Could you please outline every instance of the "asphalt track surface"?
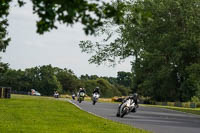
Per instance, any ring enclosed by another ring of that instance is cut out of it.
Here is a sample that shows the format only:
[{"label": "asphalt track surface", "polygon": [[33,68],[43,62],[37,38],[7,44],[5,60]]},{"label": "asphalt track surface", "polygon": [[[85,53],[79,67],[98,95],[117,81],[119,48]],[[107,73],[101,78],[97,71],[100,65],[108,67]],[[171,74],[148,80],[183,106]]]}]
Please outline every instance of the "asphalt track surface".
[{"label": "asphalt track surface", "polygon": [[105,118],[108,119],[122,123],[128,124],[133,126],[137,128],[145,129],[151,131],[155,133],[200,133],[200,116],[196,115],[188,114],[176,111],[161,108],[151,107],[144,107],[140,106],[137,111],[136,113],[130,113],[122,118],[116,117],[117,107],[118,109],[118,104],[108,103],[97,103],[96,105],[92,105],[92,102],[83,101],[82,103],[78,103],[77,101],[70,101],[75,104],[83,110]]}]

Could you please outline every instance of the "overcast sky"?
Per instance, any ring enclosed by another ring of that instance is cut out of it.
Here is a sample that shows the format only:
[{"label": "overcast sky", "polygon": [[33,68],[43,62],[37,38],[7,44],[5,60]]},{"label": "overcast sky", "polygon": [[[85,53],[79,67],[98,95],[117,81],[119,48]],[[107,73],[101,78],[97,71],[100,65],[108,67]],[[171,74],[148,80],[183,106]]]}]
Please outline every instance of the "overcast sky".
[{"label": "overcast sky", "polygon": [[85,74],[103,76],[117,76],[117,71],[130,71],[131,69],[130,60],[126,60],[125,62],[118,65],[114,67],[109,67],[105,65],[98,66],[94,64],[89,64],[88,60],[91,56],[81,52],[81,50],[78,45],[81,40],[85,40],[89,39],[91,40],[98,41],[98,39],[94,37],[88,36],[85,35],[81,24],[76,24],[71,27],[67,27],[64,25],[59,25],[59,29],[43,34],[45,35],[40,35],[36,34],[36,24],[37,16],[32,14],[32,6],[29,1],[25,6],[21,8],[17,7],[12,7],[9,17],[9,28],[8,26],[9,35],[12,39],[9,45],[6,50],[6,53],[1,54],[3,62],[9,63],[11,68],[18,69],[23,69],[38,66],[51,64],[52,66],[71,69],[78,76]]}]

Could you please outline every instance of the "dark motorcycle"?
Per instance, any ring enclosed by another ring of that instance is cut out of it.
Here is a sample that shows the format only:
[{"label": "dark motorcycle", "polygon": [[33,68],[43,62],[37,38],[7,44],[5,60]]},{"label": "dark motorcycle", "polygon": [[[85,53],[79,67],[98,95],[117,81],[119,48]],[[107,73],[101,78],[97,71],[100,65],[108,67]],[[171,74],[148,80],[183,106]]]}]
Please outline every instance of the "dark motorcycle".
[{"label": "dark motorcycle", "polygon": [[80,92],[78,96],[78,101],[80,104],[83,100],[84,102],[85,93],[84,92]]}]

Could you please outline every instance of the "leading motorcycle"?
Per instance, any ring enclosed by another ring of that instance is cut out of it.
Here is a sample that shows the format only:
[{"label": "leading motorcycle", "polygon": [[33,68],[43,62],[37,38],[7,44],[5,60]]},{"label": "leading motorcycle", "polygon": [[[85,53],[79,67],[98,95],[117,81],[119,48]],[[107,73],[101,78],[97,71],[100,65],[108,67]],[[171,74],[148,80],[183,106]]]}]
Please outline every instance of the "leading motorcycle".
[{"label": "leading motorcycle", "polygon": [[78,96],[78,101],[80,104],[83,100],[84,102],[85,93],[84,92],[80,92]]},{"label": "leading motorcycle", "polygon": [[121,118],[130,113],[131,112],[136,112],[136,108],[137,108],[133,99],[129,99],[121,105],[119,109],[119,113],[118,111],[119,114],[116,115],[121,117]]}]

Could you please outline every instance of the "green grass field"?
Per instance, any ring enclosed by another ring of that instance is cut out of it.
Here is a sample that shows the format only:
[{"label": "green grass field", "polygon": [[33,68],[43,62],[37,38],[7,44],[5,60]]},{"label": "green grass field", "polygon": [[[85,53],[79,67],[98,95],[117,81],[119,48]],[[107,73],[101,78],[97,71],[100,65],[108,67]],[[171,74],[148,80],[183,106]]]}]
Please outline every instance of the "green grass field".
[{"label": "green grass field", "polygon": [[182,112],[189,113],[193,114],[200,115],[200,108],[189,108],[177,107],[167,106],[153,105],[147,105],[143,104],[142,106],[149,106],[163,108],[174,110]]},{"label": "green grass field", "polygon": [[127,125],[122,124],[101,118],[92,115],[79,109],[70,103],[66,102],[67,101],[56,100],[52,98],[42,97],[27,96],[17,95],[12,95],[12,99],[0,99],[0,133],[149,133],[143,130],[137,129]]}]

